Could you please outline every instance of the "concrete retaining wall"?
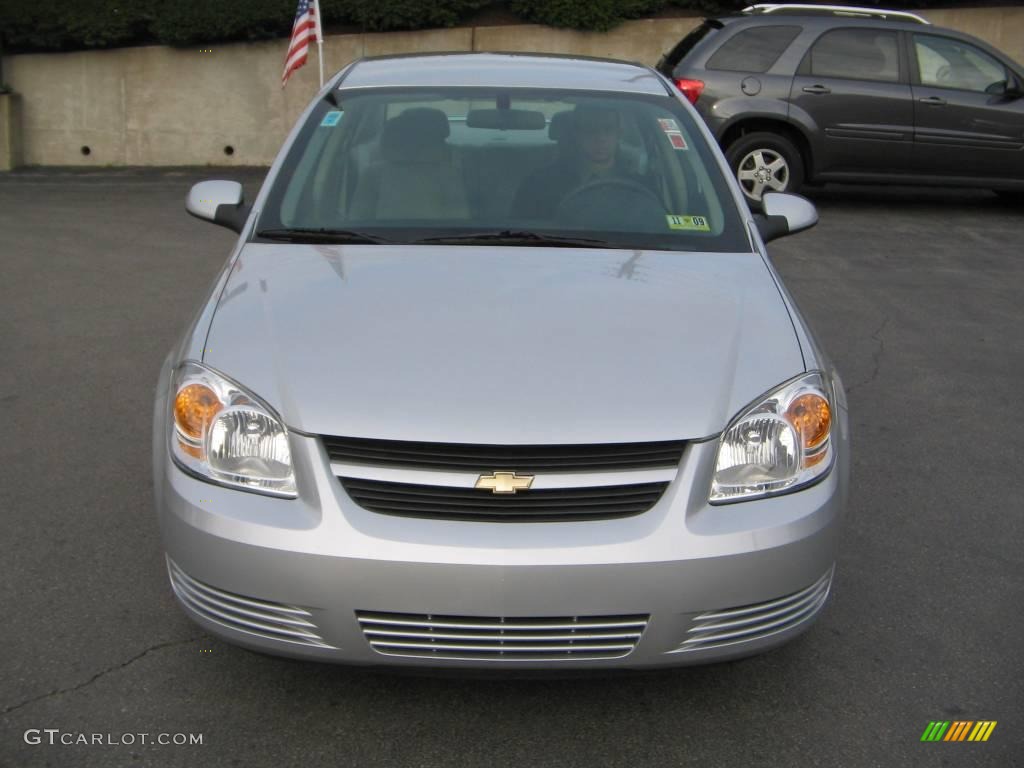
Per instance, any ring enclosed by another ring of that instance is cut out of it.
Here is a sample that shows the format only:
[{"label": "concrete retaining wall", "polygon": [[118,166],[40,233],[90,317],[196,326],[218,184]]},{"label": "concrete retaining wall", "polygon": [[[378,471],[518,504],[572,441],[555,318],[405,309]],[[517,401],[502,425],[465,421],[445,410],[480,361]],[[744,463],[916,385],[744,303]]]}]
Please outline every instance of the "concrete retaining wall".
[{"label": "concrete retaining wall", "polygon": [[7,171],[22,165],[21,140],[20,131],[22,122],[21,117],[21,99],[19,94],[0,94],[0,171]]},{"label": "concrete retaining wall", "polygon": [[[314,52],[282,92],[279,81],[287,40],[267,42],[214,46],[210,52],[157,46],[60,54],[36,54],[5,57],[3,67],[7,81],[21,96],[23,162],[29,165],[269,165],[292,123],[317,90],[317,64]],[[652,63],[701,20],[695,17],[641,20],[624,23],[609,33],[584,33],[531,25],[446,29],[396,33],[327,36],[324,47],[327,74],[360,56],[408,52],[489,50],[554,52],[609,57]],[[1024,61],[1024,6],[924,12],[932,22],[968,32],[986,40],[1019,61]]]}]

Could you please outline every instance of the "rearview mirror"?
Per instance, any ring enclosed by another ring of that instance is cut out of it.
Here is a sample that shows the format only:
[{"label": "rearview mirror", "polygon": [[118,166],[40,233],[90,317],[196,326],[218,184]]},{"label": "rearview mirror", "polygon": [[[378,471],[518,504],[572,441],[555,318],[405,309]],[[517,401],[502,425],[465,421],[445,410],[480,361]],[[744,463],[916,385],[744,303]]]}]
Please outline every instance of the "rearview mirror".
[{"label": "rearview mirror", "polygon": [[196,217],[230,229],[240,233],[248,216],[250,206],[244,204],[242,186],[238,182],[222,180],[212,180],[198,183],[193,186],[186,197],[185,207],[187,212]]},{"label": "rearview mirror", "polygon": [[762,200],[762,213],[754,216],[760,234],[763,240],[767,242],[783,236],[805,230],[815,225],[819,219],[813,203],[798,195],[786,193],[764,193]]},{"label": "rearview mirror", "polygon": [[540,111],[513,109],[474,109],[469,111],[466,117],[466,127],[474,128],[507,130],[540,130],[545,128],[547,124],[544,114]]}]

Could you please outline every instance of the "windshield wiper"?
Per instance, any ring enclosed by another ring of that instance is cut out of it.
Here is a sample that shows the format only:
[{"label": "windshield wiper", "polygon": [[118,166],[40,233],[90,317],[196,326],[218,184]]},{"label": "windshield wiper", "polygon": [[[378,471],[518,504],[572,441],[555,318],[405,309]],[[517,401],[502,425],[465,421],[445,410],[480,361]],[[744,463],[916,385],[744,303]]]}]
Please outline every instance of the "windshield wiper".
[{"label": "windshield wiper", "polygon": [[544,234],[532,231],[502,230],[459,235],[449,235],[426,238],[414,241],[414,244],[467,244],[514,245],[591,248],[622,248],[623,246],[602,239],[571,237]]},{"label": "windshield wiper", "polygon": [[289,228],[287,229],[274,229],[257,231],[255,236],[269,239],[297,243],[326,243],[349,244],[387,244],[393,242],[384,238],[353,230],[322,228]]}]

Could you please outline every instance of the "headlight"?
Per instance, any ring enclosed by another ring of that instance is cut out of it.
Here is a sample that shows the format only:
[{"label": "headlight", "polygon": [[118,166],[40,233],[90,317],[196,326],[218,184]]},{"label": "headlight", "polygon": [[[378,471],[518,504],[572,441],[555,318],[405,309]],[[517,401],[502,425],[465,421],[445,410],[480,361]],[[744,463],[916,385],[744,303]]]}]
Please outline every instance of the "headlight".
[{"label": "headlight", "polygon": [[827,474],[832,464],[833,450],[831,441],[832,409],[830,394],[822,374],[815,372],[804,375],[781,386],[735,418],[721,436],[709,500],[714,503],[744,500],[786,492],[811,484]]},{"label": "headlight", "polygon": [[187,470],[219,484],[290,498],[297,497],[287,431],[280,419],[268,405],[233,381],[198,363],[185,362],[175,371],[173,386],[173,426],[170,437],[172,457]]}]

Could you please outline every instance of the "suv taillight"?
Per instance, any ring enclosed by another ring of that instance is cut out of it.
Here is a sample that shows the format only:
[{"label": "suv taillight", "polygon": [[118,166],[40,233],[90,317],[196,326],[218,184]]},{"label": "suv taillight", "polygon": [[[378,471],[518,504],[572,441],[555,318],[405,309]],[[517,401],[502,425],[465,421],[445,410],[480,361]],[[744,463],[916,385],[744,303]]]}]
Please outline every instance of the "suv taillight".
[{"label": "suv taillight", "polygon": [[674,81],[676,86],[692,105],[696,103],[704,88],[704,81],[683,78],[679,78]]}]

